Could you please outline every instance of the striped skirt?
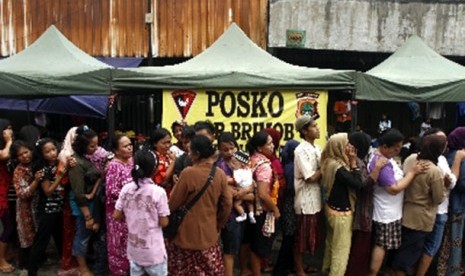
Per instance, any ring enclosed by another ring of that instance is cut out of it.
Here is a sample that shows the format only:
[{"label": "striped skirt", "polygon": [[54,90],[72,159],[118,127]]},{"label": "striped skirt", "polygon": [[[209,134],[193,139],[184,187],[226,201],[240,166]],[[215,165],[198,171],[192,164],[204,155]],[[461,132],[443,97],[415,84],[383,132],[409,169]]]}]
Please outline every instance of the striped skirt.
[{"label": "striped skirt", "polygon": [[321,211],[313,215],[297,215],[297,231],[295,237],[295,245],[299,252],[303,253],[307,251],[314,256],[316,248],[318,248],[320,242],[324,242],[324,219]]}]

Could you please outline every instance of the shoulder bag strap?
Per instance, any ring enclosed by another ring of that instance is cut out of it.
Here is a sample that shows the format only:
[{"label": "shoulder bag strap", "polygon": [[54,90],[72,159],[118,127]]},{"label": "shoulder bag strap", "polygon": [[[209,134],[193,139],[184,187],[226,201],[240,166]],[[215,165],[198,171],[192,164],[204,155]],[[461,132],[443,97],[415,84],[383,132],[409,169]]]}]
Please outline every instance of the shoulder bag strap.
[{"label": "shoulder bag strap", "polygon": [[216,167],[214,164],[211,169],[210,173],[207,179],[205,184],[195,197],[184,207],[188,210],[190,210],[201,197],[205,192],[212,182],[216,171]]}]

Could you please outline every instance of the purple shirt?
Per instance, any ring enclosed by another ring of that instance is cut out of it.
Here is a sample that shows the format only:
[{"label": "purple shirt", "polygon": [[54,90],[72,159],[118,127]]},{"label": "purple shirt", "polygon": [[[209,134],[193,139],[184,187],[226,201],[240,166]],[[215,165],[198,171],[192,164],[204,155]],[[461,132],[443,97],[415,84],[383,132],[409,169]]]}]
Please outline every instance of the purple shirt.
[{"label": "purple shirt", "polygon": [[216,166],[222,170],[228,177],[233,177],[233,172],[231,168],[228,165],[226,161],[223,157],[219,157],[216,163]]},{"label": "purple shirt", "polygon": [[[385,187],[387,187],[396,184],[395,174],[393,168],[393,166],[391,162],[390,162],[380,170],[377,182],[380,186]],[[375,166],[376,162],[381,156],[379,153],[374,153],[370,163],[369,166],[369,172],[373,171],[373,170]]]},{"label": "purple shirt", "polygon": [[[225,173],[227,177],[229,177],[233,178],[233,171],[228,165],[226,161],[223,157],[220,156],[217,161],[215,165]],[[234,209],[236,208],[232,208],[231,211],[229,218],[229,220],[234,220],[238,215],[236,210]]]},{"label": "purple shirt", "polygon": [[139,179],[139,189],[135,182],[130,182],[124,186],[118,199],[115,206],[116,209],[124,212],[125,217],[128,228],[128,236],[127,251],[128,259],[136,263],[141,266],[149,266],[162,263],[167,259],[167,255],[163,238],[162,229],[159,224],[159,217],[167,217],[170,213],[166,193],[164,189],[155,184],[150,178]]},{"label": "purple shirt", "polygon": [[[386,166],[381,169],[377,182],[377,185],[374,186],[373,199],[373,219],[374,221],[386,224],[402,219],[402,213],[404,192],[402,191],[395,195],[390,194],[385,188],[396,184],[403,177],[403,173],[395,161],[391,158]],[[369,169],[370,173],[374,169],[376,162],[381,156],[379,153],[375,153],[369,165]]]}]

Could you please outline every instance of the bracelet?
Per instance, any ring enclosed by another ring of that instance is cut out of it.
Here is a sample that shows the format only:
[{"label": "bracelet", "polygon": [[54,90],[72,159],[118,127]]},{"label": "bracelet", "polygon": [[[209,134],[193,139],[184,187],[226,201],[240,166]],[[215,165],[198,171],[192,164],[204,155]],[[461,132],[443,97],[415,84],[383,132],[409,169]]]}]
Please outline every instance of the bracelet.
[{"label": "bracelet", "polygon": [[85,216],[85,221],[88,221],[93,219],[93,218],[90,214],[89,216]]}]

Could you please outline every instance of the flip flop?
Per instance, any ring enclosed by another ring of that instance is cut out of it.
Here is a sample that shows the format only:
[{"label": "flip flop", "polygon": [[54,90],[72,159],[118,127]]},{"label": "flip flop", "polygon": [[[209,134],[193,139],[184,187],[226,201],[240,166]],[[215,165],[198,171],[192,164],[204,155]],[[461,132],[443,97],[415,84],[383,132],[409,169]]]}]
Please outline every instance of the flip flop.
[{"label": "flip flop", "polygon": [[13,273],[11,272],[15,271],[15,267],[10,264],[10,265],[2,267],[0,267],[0,272],[3,273]]},{"label": "flip flop", "polygon": [[304,271],[307,273],[315,273],[319,271],[317,268],[311,266],[307,266]]}]

